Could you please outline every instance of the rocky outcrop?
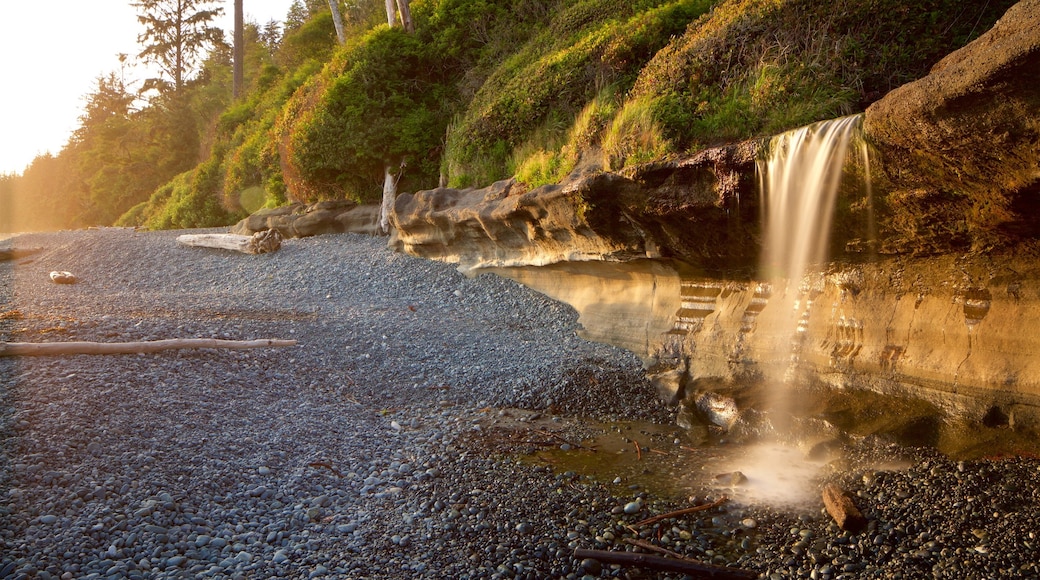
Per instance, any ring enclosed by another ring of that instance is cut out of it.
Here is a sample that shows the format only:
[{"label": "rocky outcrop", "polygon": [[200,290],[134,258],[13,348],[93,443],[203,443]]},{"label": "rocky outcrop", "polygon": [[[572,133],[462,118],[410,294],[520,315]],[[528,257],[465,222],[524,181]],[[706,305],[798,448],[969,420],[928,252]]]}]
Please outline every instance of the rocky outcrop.
[{"label": "rocky outcrop", "polygon": [[498,182],[486,188],[461,190],[444,188],[398,195],[391,218],[393,229],[390,244],[395,250],[419,256],[458,264],[461,270],[483,267],[548,264],[557,262],[612,259],[621,260],[650,255],[655,251],[627,217],[622,199],[641,195],[634,182],[609,173],[576,175],[561,185],[550,185],[527,191],[514,180]]},{"label": "rocky outcrop", "polygon": [[750,414],[728,420],[725,428],[748,433],[762,423],[755,408],[786,406],[787,411],[824,416],[844,429],[865,435],[911,424],[908,441],[935,445],[950,418],[962,419],[977,427],[1010,427],[1040,434],[1040,335],[1029,330],[1040,325],[1040,264],[1036,250],[1027,254],[996,256],[973,260],[952,257],[892,258],[866,264],[838,267],[808,279],[799,292],[798,333],[793,332],[782,289],[742,279],[707,277],[676,262],[645,260],[624,264],[587,263],[491,270],[570,304],[578,311],[583,337],[624,347],[641,356],[653,383],[667,402],[682,400],[707,423],[722,425],[703,409],[705,399],[724,401]]},{"label": "rocky outcrop", "polygon": [[276,229],[284,238],[303,237],[332,233],[356,233],[370,235],[383,235],[378,223],[379,215],[379,207],[375,205],[361,205],[347,201],[328,201],[311,204],[293,204],[276,208],[262,209],[242,220],[230,229],[233,234],[250,235],[258,231]]},{"label": "rocky outcrop", "polygon": [[867,109],[864,130],[878,154],[879,170],[874,173],[879,192],[882,244],[884,251],[930,253],[971,249],[978,251],[1013,243],[1040,235],[1040,112],[1040,0],[1025,0],[1012,7],[992,29],[968,45],[941,60],[927,77],[898,88]]},{"label": "rocky outcrop", "polygon": [[745,266],[758,254],[753,232],[758,228],[754,162],[759,145],[756,141],[705,151],[682,159],[645,165],[623,175],[581,168],[563,183],[528,190],[514,180],[498,182],[487,188],[461,190],[444,188],[399,195],[394,208],[391,247],[410,254],[460,264],[460,269],[550,264],[559,262],[601,260],[618,261],[661,256],[685,259],[708,267]]}]

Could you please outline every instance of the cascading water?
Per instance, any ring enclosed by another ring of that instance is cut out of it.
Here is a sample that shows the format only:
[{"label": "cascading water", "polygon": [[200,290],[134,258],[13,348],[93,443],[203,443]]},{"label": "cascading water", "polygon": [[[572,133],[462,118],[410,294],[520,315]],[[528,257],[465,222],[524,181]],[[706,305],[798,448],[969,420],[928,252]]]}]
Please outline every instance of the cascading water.
[{"label": "cascading water", "polygon": [[[789,426],[791,389],[796,379],[801,344],[819,278],[813,279],[813,267],[826,261],[836,200],[847,155],[860,130],[862,114],[818,123],[776,136],[770,142],[767,156],[758,163],[762,199],[764,241],[761,266],[762,286],[759,293],[769,297],[768,306],[779,319],[773,327],[781,329],[763,351],[775,353],[776,360],[764,361],[769,395],[767,403],[774,430],[782,440],[792,437]],[[751,449],[734,467],[748,478],[747,487],[734,493],[774,503],[802,503],[810,497],[807,492],[818,466],[805,459],[802,453],[776,443],[767,443]],[[864,167],[869,172],[866,144],[860,139],[859,154]]]},{"label": "cascading water", "polygon": [[[763,223],[764,238],[761,273],[770,290],[772,307],[782,311],[784,319],[780,327],[784,330],[775,351],[784,355],[781,362],[782,376],[768,377],[780,384],[790,381],[797,364],[801,341],[802,321],[808,317],[812,304],[814,286],[809,277],[812,266],[820,264],[826,260],[836,199],[848,150],[860,130],[862,114],[821,122],[776,136],[771,140],[766,158],[758,162],[764,218]],[[867,160],[866,145],[860,140],[859,152],[865,167]],[[782,406],[783,392],[776,403]]]}]

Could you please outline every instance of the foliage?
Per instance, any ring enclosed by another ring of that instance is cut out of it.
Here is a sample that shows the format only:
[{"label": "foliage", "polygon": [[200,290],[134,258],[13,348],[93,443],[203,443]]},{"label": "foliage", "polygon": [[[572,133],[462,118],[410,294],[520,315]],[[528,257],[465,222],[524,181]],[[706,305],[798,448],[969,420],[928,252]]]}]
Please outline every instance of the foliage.
[{"label": "foliage", "polygon": [[672,35],[682,32],[688,23],[710,8],[711,1],[697,0],[623,2],[615,0],[583,0],[571,3],[551,16],[550,25],[532,33],[526,42],[497,66],[475,96],[466,113],[448,136],[445,166],[449,174],[449,183],[461,186],[496,180],[507,176],[510,169],[508,154],[490,164],[496,171],[490,174],[476,170],[481,165],[488,167],[488,162],[472,163],[496,149],[508,152],[519,146],[552,116],[574,117],[601,89],[610,86],[621,92],[627,91],[640,69]]},{"label": "foliage", "polygon": [[602,135],[617,112],[617,95],[608,86],[575,117],[568,128],[551,121],[530,135],[524,143],[513,151],[511,164],[516,167],[516,179],[532,188],[563,181],[585,157],[594,162],[598,161]]},{"label": "foliage", "polygon": [[[859,111],[894,87],[924,75],[935,61],[985,31],[1014,1],[996,0],[976,5],[959,0],[925,0],[911,5],[897,0],[418,0],[412,3],[415,35],[387,26],[381,1],[353,0],[341,2],[348,42],[339,47],[326,0],[294,1],[281,32],[276,22],[246,28],[246,89],[237,101],[231,97],[231,50],[208,26],[211,0],[180,0],[187,14],[199,14],[198,51],[182,62],[180,82],[170,68],[162,74],[169,88],[143,102],[139,92],[123,83],[124,72],[102,75],[88,96],[80,125],[59,155],[41,155],[19,176],[0,176],[4,228],[43,229],[119,223],[171,228],[226,224],[259,205],[282,205],[289,199],[376,199],[387,167],[400,172],[402,190],[432,187],[445,178],[454,186],[479,186],[514,175],[529,187],[561,181],[578,166],[594,161],[612,169],[729,141],[774,133],[819,120]],[[157,58],[173,45],[150,20],[142,35],[147,59]],[[140,0],[133,4],[143,11],[173,5],[171,0]]]},{"label": "foliage", "polygon": [[146,29],[137,39],[145,45],[139,56],[146,61],[158,65],[162,73],[169,76],[172,82],[163,78],[149,79],[144,88],[156,88],[160,93],[181,91],[206,49],[223,43],[223,32],[211,24],[223,11],[222,7],[213,7],[219,0],[136,0],[130,4],[139,10],[138,20]]},{"label": "foliage", "polygon": [[609,168],[618,169],[627,166],[646,162],[663,157],[672,152],[672,145],[664,135],[653,114],[653,102],[644,99],[628,100],[613,119],[603,138],[603,146],[607,159]]},{"label": "foliage", "polygon": [[966,5],[960,0],[928,0],[910,5],[898,0],[842,0],[827,3],[814,0],[725,0],[652,58],[641,71],[633,87],[631,98],[653,101],[656,121],[677,148],[688,150],[758,135],[774,134],[819,120],[857,113],[895,87],[925,75],[935,61],[986,29],[978,23],[995,21],[1013,2],[1004,0],[979,7]]},{"label": "foliage", "polygon": [[285,176],[291,198],[307,201],[343,196],[363,201],[375,200],[386,168],[406,165],[403,187],[436,185],[437,171],[435,150],[445,129],[441,106],[451,100],[450,87],[442,82],[426,48],[416,37],[396,28],[380,26],[340,50],[320,76],[299,91],[285,108],[281,121],[282,161],[291,169]]}]

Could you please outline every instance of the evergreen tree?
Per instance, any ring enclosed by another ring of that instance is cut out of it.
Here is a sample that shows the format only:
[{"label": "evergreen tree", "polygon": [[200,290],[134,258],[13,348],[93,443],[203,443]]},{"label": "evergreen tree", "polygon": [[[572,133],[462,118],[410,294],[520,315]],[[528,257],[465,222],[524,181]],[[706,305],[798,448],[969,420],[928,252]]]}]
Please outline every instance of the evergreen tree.
[{"label": "evergreen tree", "polygon": [[212,25],[212,21],[223,12],[223,8],[211,6],[220,0],[138,0],[130,4],[139,9],[138,21],[145,26],[145,32],[138,36],[138,42],[145,45],[139,57],[146,61],[158,65],[162,74],[167,75],[172,82],[161,77],[147,80],[143,89],[156,89],[161,93],[172,91],[179,94],[207,48],[223,43],[223,31]]}]

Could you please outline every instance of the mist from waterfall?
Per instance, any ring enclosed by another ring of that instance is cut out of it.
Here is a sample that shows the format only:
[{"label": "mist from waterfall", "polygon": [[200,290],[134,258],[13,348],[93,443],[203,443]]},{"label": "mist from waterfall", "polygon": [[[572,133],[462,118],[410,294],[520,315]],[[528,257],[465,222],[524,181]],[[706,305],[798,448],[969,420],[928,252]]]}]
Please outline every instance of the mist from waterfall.
[{"label": "mist from waterfall", "polygon": [[859,141],[858,152],[869,176],[866,144],[857,138],[862,122],[862,114],[817,123],[773,137],[758,167],[763,215],[763,247],[758,294],[766,296],[779,332],[758,339],[767,342],[759,353],[773,353],[771,360],[762,360],[768,394],[767,409],[777,442],[765,442],[753,447],[732,467],[747,475],[747,485],[733,493],[737,496],[777,504],[801,504],[813,496],[809,491],[820,465],[796,449],[779,442],[799,437],[792,427],[791,397],[796,381],[801,345],[814,298],[823,290],[823,278],[818,268],[826,261],[836,202],[847,154],[853,143]]}]

